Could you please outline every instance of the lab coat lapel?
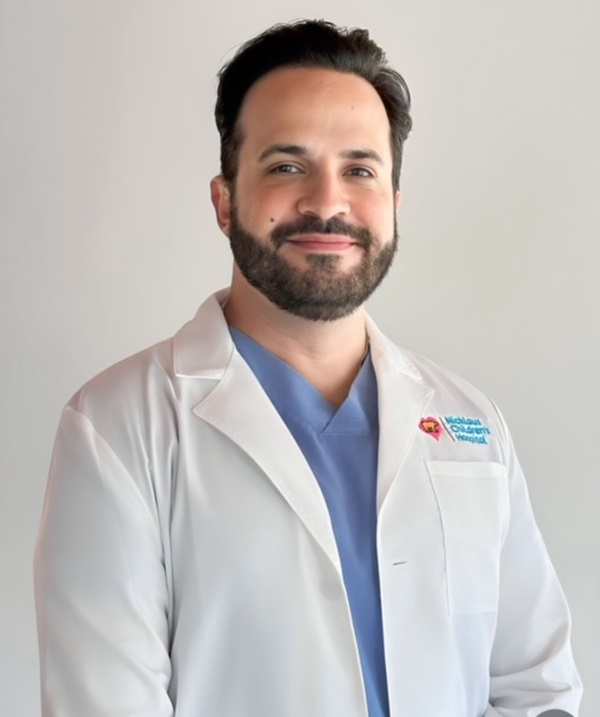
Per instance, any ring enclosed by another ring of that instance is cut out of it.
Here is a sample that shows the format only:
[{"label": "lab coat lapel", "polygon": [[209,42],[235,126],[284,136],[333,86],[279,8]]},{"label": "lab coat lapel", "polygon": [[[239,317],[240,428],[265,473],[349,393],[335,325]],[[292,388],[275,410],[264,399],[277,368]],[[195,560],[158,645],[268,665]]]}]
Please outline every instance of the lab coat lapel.
[{"label": "lab coat lapel", "polygon": [[[263,470],[341,573],[340,561],[327,507],[317,482],[302,452],[249,367],[235,350],[220,305],[228,298],[226,290],[209,298],[200,308],[195,318],[175,336],[174,361],[177,375],[214,381],[214,385],[194,409],[195,414],[212,425],[240,447]],[[381,334],[370,318],[366,321],[378,387],[380,441],[379,448],[377,505],[380,509],[417,433],[419,421],[424,415],[434,391],[423,382],[419,373],[406,356]]]},{"label": "lab coat lapel", "polygon": [[234,352],[221,380],[202,402],[195,407],[194,412],[198,417],[208,422],[244,450],[248,455],[264,472],[277,488],[340,572],[341,566],[327,507],[317,482],[302,452],[250,368],[238,353]]},{"label": "lab coat lapel", "polygon": [[394,480],[399,472],[417,433],[419,422],[424,415],[434,392],[432,388],[425,384],[417,370],[402,352],[382,335],[369,318],[367,326],[370,341],[373,362],[377,378],[379,413],[379,432],[377,507],[379,513]]}]

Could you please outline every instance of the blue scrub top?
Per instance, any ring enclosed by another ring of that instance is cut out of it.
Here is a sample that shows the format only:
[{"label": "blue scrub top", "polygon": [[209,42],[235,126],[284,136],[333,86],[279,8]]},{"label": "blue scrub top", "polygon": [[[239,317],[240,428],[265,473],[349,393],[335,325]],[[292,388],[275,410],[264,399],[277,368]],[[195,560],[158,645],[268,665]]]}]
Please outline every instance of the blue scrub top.
[{"label": "blue scrub top", "polygon": [[376,542],[377,516],[376,508],[377,462],[379,435],[377,389],[376,378],[370,355],[366,357],[345,401],[338,409],[331,404],[297,371],[239,330],[230,327],[230,332],[237,349],[251,368],[304,454],[319,484],[328,508],[340,556],[344,581],[351,611],[361,663],[369,713],[369,717],[389,717],[389,709],[382,630],[381,607]]}]

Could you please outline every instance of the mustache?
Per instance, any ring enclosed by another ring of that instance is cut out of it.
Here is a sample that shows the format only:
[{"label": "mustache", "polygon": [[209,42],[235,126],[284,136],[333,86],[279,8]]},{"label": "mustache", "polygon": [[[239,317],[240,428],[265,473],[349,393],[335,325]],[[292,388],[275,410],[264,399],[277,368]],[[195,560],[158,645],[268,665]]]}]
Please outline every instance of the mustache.
[{"label": "mustache", "polygon": [[270,237],[277,249],[290,237],[305,234],[334,234],[345,235],[355,240],[358,245],[366,247],[373,243],[373,236],[368,229],[347,223],[338,217],[332,217],[326,221],[314,216],[306,216],[295,221],[279,225],[272,230]]}]

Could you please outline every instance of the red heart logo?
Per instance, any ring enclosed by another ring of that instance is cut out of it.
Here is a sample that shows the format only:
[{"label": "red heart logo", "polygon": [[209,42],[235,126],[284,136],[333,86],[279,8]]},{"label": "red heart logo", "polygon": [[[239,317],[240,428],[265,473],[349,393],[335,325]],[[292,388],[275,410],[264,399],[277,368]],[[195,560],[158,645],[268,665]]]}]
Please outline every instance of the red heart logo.
[{"label": "red heart logo", "polygon": [[419,428],[424,432],[431,436],[437,440],[439,440],[443,432],[443,428],[440,422],[436,418],[432,417],[428,417],[421,419],[419,424]]}]

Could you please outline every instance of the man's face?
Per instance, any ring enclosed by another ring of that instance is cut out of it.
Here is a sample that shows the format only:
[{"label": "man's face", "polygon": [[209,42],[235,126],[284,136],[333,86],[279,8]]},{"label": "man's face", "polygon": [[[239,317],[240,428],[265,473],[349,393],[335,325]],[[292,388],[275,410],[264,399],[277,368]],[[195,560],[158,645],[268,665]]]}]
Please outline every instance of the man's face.
[{"label": "man's face", "polygon": [[392,188],[392,160],[389,122],[380,98],[369,83],[355,75],[314,68],[283,68],[264,76],[250,89],[243,104],[238,124],[242,136],[235,186],[230,190],[219,180],[213,183],[213,198],[222,230],[228,235],[241,277],[283,310],[314,320],[333,320],[349,314],[367,299],[390,267],[397,245],[395,210],[398,199]]}]

